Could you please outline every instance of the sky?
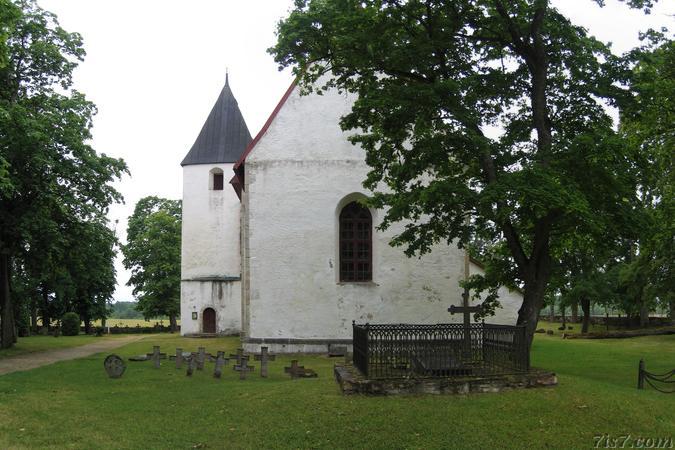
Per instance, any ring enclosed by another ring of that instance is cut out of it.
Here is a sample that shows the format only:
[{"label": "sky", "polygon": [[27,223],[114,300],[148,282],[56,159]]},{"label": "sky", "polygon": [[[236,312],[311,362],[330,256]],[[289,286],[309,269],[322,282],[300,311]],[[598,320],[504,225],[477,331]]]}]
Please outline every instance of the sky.
[{"label": "sky", "polygon": [[[274,44],[276,23],[288,14],[293,0],[42,0],[37,0],[41,7],[56,14],[62,28],[82,35],[87,56],[74,73],[74,87],[97,105],[98,113],[94,120],[92,145],[98,152],[125,159],[131,174],[115,184],[125,199],[125,204],[112,207],[109,216],[119,238],[125,243],[127,219],[138,199],[150,195],[180,200],[182,193],[182,173],[180,162],[193,144],[224,83],[227,69],[231,87],[251,133],[255,136],[293,79],[289,69],[280,72],[266,49]],[[674,29],[675,2],[662,0],[649,16],[629,8],[615,0],[609,0],[603,9],[590,0],[559,0],[551,2],[577,24],[583,26],[602,41],[611,42],[614,53],[622,53],[639,44],[638,31],[665,26]],[[131,287],[126,286],[129,275],[117,258],[118,284],[114,301],[133,301]]]}]

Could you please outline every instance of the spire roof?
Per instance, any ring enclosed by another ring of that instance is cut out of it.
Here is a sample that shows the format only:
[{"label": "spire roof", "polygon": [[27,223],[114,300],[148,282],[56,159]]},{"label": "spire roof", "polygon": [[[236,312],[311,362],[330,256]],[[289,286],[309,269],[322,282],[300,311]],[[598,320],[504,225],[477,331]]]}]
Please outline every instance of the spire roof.
[{"label": "spire roof", "polygon": [[192,147],[182,162],[181,166],[198,164],[219,163],[232,163],[237,162],[251,140],[251,136],[237,103],[229,86],[227,74],[225,84],[218,98]]}]

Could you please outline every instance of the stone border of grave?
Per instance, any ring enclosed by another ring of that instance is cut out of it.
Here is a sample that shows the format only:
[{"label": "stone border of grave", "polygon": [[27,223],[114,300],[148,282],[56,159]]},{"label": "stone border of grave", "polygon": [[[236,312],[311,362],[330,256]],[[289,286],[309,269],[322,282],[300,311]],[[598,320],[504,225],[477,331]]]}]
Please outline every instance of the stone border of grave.
[{"label": "stone border of grave", "polygon": [[343,394],[388,395],[427,394],[458,394],[481,393],[492,393],[515,389],[549,387],[557,385],[558,381],[555,373],[549,371],[533,368],[529,372],[508,374],[496,376],[476,377],[428,378],[410,378],[366,379],[353,365],[346,363],[334,365],[334,376]]}]

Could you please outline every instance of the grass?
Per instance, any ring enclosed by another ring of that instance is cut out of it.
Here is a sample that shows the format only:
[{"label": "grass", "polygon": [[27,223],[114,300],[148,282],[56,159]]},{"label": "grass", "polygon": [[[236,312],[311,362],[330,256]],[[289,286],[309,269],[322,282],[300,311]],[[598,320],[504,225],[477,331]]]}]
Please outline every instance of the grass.
[{"label": "grass", "polygon": [[[0,358],[48,350],[75,347],[91,343],[101,339],[94,336],[83,335],[73,336],[60,336],[57,338],[50,335],[46,336],[39,336],[23,337],[19,338],[17,343],[13,347],[6,349],[0,349]],[[114,339],[116,336],[111,336],[104,339]]]},{"label": "grass", "polygon": [[[617,340],[570,340],[538,335],[533,346],[532,365],[555,370],[559,377],[558,387],[464,396],[407,396],[372,398],[361,396],[342,396],[332,376],[333,359],[321,356],[300,356],[301,363],[318,371],[318,379],[290,380],[282,371],[292,357],[284,356],[271,364],[269,380],[255,376],[240,382],[229,364],[221,380],[212,379],[213,364],[190,378],[166,360],[158,371],[148,362],[130,362],[122,379],[108,379],[103,370],[103,354],[0,377],[0,448],[333,448],[593,448],[595,435],[604,434],[660,438],[675,437],[675,413],[672,395],[635,390],[637,361],[644,356],[649,371],[664,372],[675,367],[675,336],[656,336]],[[208,351],[225,350],[231,353],[238,345],[237,338],[191,339],[170,335],[153,335],[115,351],[125,357],[148,352],[154,343],[171,353],[178,345],[186,350],[205,345]]]}]

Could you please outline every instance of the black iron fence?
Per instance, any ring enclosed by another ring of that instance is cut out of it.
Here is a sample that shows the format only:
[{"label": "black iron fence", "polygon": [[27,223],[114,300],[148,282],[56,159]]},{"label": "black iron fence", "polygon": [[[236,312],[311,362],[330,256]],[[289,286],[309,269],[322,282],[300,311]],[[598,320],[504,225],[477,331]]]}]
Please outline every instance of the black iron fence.
[{"label": "black iron fence", "polygon": [[365,375],[370,378],[395,378],[412,376],[431,377],[482,376],[495,374],[523,372],[529,370],[529,355],[525,327],[516,326],[481,324],[471,324],[466,331],[463,324],[414,325],[410,324],[359,324],[353,323],[353,364]]}]

